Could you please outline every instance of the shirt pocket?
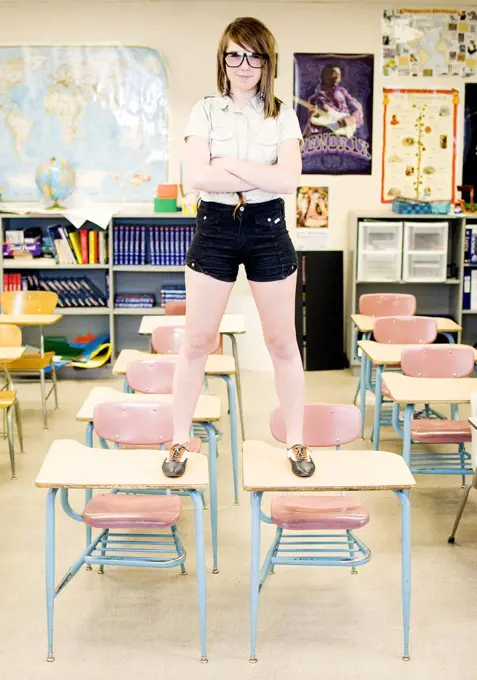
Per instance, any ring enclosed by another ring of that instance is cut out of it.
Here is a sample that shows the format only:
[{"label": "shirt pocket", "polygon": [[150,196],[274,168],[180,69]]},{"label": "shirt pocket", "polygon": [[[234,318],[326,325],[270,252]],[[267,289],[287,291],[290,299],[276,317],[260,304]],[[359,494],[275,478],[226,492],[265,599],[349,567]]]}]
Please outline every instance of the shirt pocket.
[{"label": "shirt pocket", "polygon": [[210,136],[210,148],[211,158],[220,157],[228,157],[236,155],[235,152],[235,142],[232,128],[226,127],[211,129]]},{"label": "shirt pocket", "polygon": [[249,155],[249,160],[255,162],[273,164],[277,162],[278,154],[278,133],[275,131],[265,131],[257,130],[254,134],[250,148]]}]

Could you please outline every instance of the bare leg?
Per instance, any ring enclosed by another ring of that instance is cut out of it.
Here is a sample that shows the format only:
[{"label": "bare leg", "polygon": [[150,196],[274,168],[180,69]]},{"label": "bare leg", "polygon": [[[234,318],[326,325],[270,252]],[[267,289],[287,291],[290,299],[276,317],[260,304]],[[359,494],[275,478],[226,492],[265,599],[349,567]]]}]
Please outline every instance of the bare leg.
[{"label": "bare leg", "polygon": [[180,351],[174,374],[173,397],[173,419],[174,433],[173,442],[182,444],[189,441],[189,434],[193,415],[204,378],[204,367],[208,354],[216,349],[219,326],[227,304],[229,296],[234,284],[221,281],[192,270],[186,266],[185,275],[187,304],[184,343]]},{"label": "bare leg", "polygon": [[304,397],[304,373],[296,337],[295,320],[296,273],[283,280],[268,282],[259,282],[249,281],[253,296],[259,312],[265,341],[274,365],[276,390],[284,415],[287,434],[287,447],[303,443]]}]

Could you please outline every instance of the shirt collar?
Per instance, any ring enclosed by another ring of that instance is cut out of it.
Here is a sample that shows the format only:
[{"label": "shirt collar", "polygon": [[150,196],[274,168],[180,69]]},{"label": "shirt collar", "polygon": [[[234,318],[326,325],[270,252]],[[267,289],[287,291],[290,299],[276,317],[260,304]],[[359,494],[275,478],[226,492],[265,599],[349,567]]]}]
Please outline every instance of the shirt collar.
[{"label": "shirt collar", "polygon": [[[229,107],[233,107],[233,101],[229,95],[223,95],[225,96],[216,97],[215,104],[215,108],[219,110],[223,110]],[[264,108],[264,100],[258,93],[250,100],[249,104],[253,107],[255,111],[259,113],[263,112]]]}]

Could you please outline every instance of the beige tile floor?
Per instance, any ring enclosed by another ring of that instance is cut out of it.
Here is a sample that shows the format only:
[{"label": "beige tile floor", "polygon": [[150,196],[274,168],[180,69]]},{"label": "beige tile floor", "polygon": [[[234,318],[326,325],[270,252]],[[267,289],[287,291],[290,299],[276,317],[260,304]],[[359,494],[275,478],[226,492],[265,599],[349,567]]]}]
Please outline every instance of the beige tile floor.
[{"label": "beige tile floor", "polygon": [[[400,545],[400,504],[391,493],[361,494],[373,517],[361,534],[373,551],[373,560],[353,578],[348,570],[280,568],[268,582],[261,596],[257,666],[248,664],[249,507],[247,494],[242,491],[240,507],[233,506],[227,418],[221,419],[224,438],[219,461],[220,503],[220,574],[210,574],[210,536],[207,530],[208,572],[208,665],[199,664],[192,512],[189,501],[184,500],[180,530],[189,553],[188,577],[179,577],[179,570],[162,572],[111,568],[102,576],[82,570],[56,601],[55,664],[46,664],[44,576],[44,492],[34,487],[34,479],[50,442],[55,438],[83,439],[83,427],[73,417],[92,384],[84,381],[60,383],[60,411],[51,414],[49,432],[44,432],[36,400],[37,385],[18,386],[24,415],[26,456],[18,456],[18,481],[10,482],[6,442],[0,442],[0,679],[5,680],[81,679],[180,678],[227,680],[310,678],[356,680],[475,679],[477,620],[474,601],[477,587],[477,498],[471,498],[454,547],[446,544],[461,491],[459,480],[439,477],[419,478],[418,488],[412,493],[413,561],[411,663],[401,662]],[[247,373],[243,377],[248,438],[268,440],[268,413],[275,402],[272,375]],[[356,381],[348,372],[307,374],[307,399],[350,403]],[[59,512],[57,525],[58,577],[63,573],[83,546],[83,528]],[[382,448],[397,451],[401,447],[390,429],[383,430]],[[263,530],[264,547],[271,537],[270,527]],[[224,396],[220,380],[211,389]],[[81,494],[73,495],[79,508]]]}]

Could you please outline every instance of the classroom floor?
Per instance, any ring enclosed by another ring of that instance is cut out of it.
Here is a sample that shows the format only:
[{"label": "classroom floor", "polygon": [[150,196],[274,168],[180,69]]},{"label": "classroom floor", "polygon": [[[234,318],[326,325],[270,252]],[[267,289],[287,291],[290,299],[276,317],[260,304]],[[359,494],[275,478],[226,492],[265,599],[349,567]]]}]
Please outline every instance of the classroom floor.
[{"label": "classroom floor", "polygon": [[[10,481],[6,441],[0,448],[0,676],[5,680],[81,679],[182,678],[221,680],[276,679],[303,677],[351,680],[474,679],[477,626],[473,598],[477,588],[477,495],[471,496],[454,547],[447,543],[461,492],[459,478],[419,477],[417,489],[412,492],[413,570],[411,636],[411,662],[401,662],[402,637],[400,587],[400,505],[392,492],[360,494],[371,513],[371,522],[360,533],[373,552],[373,560],[353,577],[347,569],[278,568],[262,590],[256,666],[248,663],[249,503],[244,491],[238,508],[233,503],[227,416],[221,419],[224,440],[219,461],[219,575],[207,574],[208,630],[208,665],[199,664],[199,652],[192,509],[190,501],[183,499],[179,528],[188,553],[188,576],[181,577],[178,570],[153,571],[110,567],[103,576],[82,570],[56,600],[55,664],[47,664],[44,582],[44,491],[34,487],[34,479],[52,439],[73,438],[83,441],[84,426],[75,422],[75,413],[93,384],[86,380],[60,382],[60,411],[50,413],[50,431],[43,432],[39,404],[39,386],[20,384],[19,395],[23,410],[26,456],[18,456],[17,481]],[[272,375],[243,372],[247,437],[269,441],[268,414],[275,403]],[[351,402],[357,380],[346,372],[306,374],[308,401]],[[63,514],[57,505],[57,575],[59,579],[83,547],[84,529]],[[384,428],[381,449],[400,451],[400,444],[390,428]],[[263,528],[263,547],[268,546],[273,529]],[[223,395],[221,381],[213,381],[210,391]],[[210,536],[207,523],[206,548],[210,568]],[[82,494],[71,494],[79,509]],[[119,380],[100,382],[120,388]],[[371,413],[368,408],[368,434]]]}]

